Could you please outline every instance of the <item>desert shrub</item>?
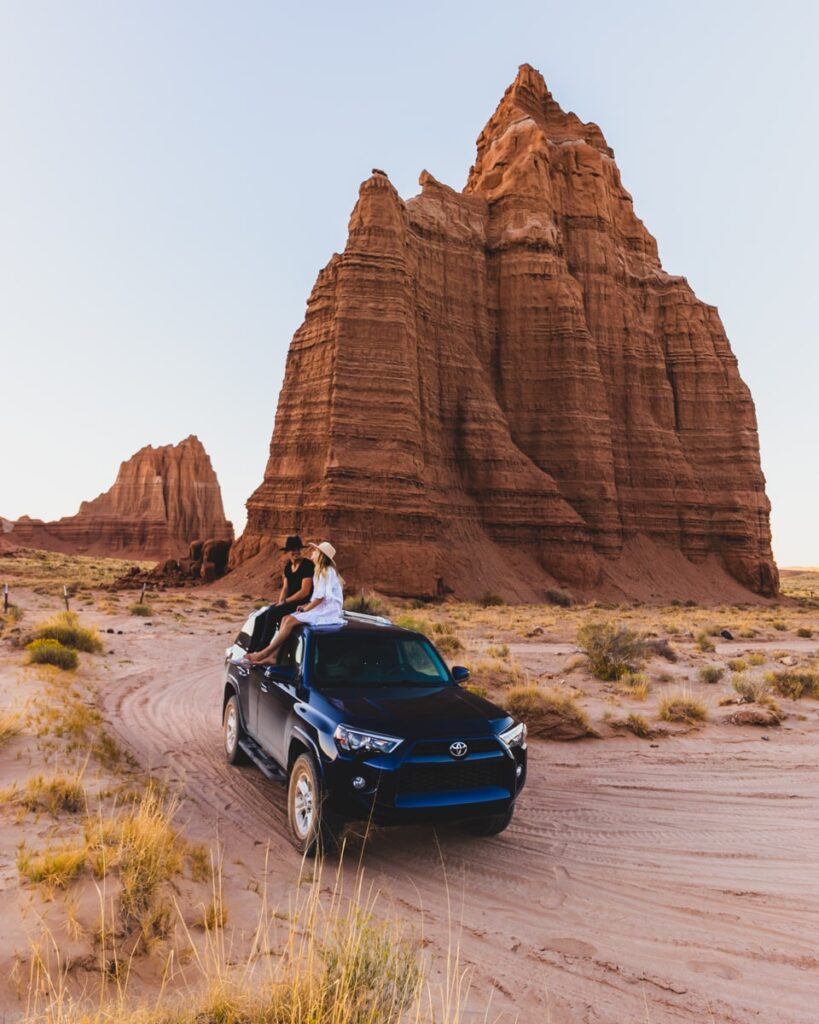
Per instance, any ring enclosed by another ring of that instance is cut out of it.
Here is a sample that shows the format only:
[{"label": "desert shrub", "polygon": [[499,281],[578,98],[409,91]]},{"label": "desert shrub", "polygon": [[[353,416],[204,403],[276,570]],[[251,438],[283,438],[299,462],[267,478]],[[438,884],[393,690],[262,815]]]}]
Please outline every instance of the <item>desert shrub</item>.
[{"label": "desert shrub", "polygon": [[344,606],[345,610],[356,613],[383,616],[387,615],[389,610],[385,602],[372,593],[368,594],[362,593],[348,596],[344,602]]},{"label": "desert shrub", "polygon": [[773,620],[771,623],[772,628],[777,631],[786,631],[788,628],[787,624],[782,620]]},{"label": "desert shrub", "polygon": [[510,649],[508,645],[504,643],[499,645],[492,645],[487,648],[487,655],[493,658],[504,659],[510,657]]},{"label": "desert shrub", "polygon": [[763,702],[768,694],[768,686],[764,681],[752,678],[748,678],[740,674],[733,678],[732,685],[739,698],[741,703],[752,703]]},{"label": "desert shrub", "polygon": [[661,698],[659,712],[661,718],[666,721],[693,724],[706,721],[708,716],[707,708],[704,703],[695,699],[685,692],[681,691]]},{"label": "desert shrub", "polygon": [[21,619],[23,614],[21,608],[15,604],[9,604],[8,609],[4,612],[0,612],[0,632],[18,623]]},{"label": "desert shrub", "polygon": [[562,607],[569,607],[573,605],[574,601],[573,597],[566,591],[559,588],[551,588],[546,591],[546,598],[549,603],[555,605]]},{"label": "desert shrub", "polygon": [[29,653],[29,662],[33,664],[45,664],[55,666],[64,670],[72,670],[78,667],[78,656],[76,651],[62,645],[59,641],[51,639],[40,639],[33,641],[26,646]]},{"label": "desert shrub", "polygon": [[435,638],[435,644],[440,653],[451,655],[459,653],[464,650],[464,645],[458,636],[453,633],[446,633]]},{"label": "desert shrub", "polygon": [[811,628],[805,627],[799,627],[796,631],[796,635],[801,638],[812,638],[813,632]]},{"label": "desert shrub", "polygon": [[493,592],[486,592],[481,599],[480,603],[484,607],[498,607],[506,604],[505,600],[499,595]]},{"label": "desert shrub", "polygon": [[660,656],[673,663],[677,662],[678,655],[676,650],[666,638],[650,638],[645,640],[645,644],[646,650],[652,654]]},{"label": "desert shrub", "polygon": [[608,621],[586,622],[577,632],[577,646],[588,657],[593,674],[598,678],[604,680],[616,680],[642,660],[645,648],[644,641],[633,631],[627,627]]},{"label": "desert shrub", "polygon": [[154,611],[153,607],[146,603],[138,602],[131,605],[129,609],[130,614],[135,616],[148,617],[153,615]]},{"label": "desert shrub", "polygon": [[704,666],[699,669],[698,675],[701,682],[709,684],[715,684],[720,682],[726,672],[722,666],[710,665]]},{"label": "desert shrub", "polygon": [[702,630],[697,636],[695,642],[698,649],[703,652],[715,652],[715,646],[708,633]]},{"label": "desert shrub", "polygon": [[733,659],[729,659],[727,663],[728,668],[733,672],[740,673],[744,672],[747,668],[747,662],[740,658],[735,658]]},{"label": "desert shrub", "polygon": [[77,614],[73,612],[62,612],[36,628],[32,635],[32,640],[45,639],[52,639],[57,641],[65,647],[88,653],[99,653],[103,647],[102,642],[96,630],[80,625]]},{"label": "desert shrub", "polygon": [[469,692],[479,697],[484,698],[488,698],[488,690],[486,686],[469,680],[463,688]]},{"label": "desert shrub", "polygon": [[398,616],[394,621],[395,624],[401,627],[412,631],[421,633],[427,636],[433,632],[433,628],[432,624],[429,620],[417,617],[405,613]]},{"label": "desert shrub", "polygon": [[587,714],[578,704],[574,696],[557,688],[542,690],[535,686],[516,686],[509,691],[504,700],[504,705],[509,714],[526,722],[531,735],[536,736],[564,735],[578,737],[592,733]]},{"label": "desert shrub", "polygon": [[760,653],[753,653],[748,655],[747,656],[747,661],[750,666],[758,667],[764,664],[766,660],[765,655]]},{"label": "desert shrub", "polygon": [[223,598],[216,598],[212,603],[213,608],[223,610],[229,608],[229,603],[227,599]]},{"label": "desert shrub", "polygon": [[804,696],[819,697],[819,671],[813,670],[796,671],[792,670],[781,670],[768,673],[765,678],[766,682],[782,696],[790,699],[797,700]]}]

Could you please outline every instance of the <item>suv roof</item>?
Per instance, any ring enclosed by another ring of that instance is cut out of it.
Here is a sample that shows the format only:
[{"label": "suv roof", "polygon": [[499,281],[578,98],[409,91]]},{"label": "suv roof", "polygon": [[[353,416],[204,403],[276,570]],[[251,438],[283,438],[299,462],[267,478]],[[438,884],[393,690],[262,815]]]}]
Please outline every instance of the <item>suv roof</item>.
[{"label": "suv roof", "polygon": [[394,624],[387,619],[380,619],[376,617],[368,617],[366,621],[362,618],[345,618],[344,624],[334,625],[320,625],[305,623],[303,628],[322,635],[338,632],[342,630],[356,634],[399,635],[421,635],[414,630],[410,630]]}]

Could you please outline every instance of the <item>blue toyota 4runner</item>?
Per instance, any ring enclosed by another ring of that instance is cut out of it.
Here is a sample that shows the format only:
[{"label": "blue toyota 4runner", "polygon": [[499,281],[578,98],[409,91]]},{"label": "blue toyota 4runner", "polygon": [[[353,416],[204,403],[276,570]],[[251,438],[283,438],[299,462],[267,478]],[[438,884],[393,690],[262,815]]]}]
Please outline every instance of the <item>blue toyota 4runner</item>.
[{"label": "blue toyota 4runner", "polygon": [[371,820],[378,824],[427,823],[461,820],[472,833],[487,837],[507,828],[526,778],[526,728],[494,704],[462,688],[470,673],[462,666],[449,669],[430,641],[422,634],[393,625],[388,619],[348,613],[343,626],[302,626],[291,634],[276,666],[247,668],[234,661],[253,644],[254,623],[264,610],[252,614],[227,652],[223,704],[224,747],[228,762],[253,761],[265,775],[287,786],[288,822],[294,846],[307,855],[334,843],[344,822]]}]

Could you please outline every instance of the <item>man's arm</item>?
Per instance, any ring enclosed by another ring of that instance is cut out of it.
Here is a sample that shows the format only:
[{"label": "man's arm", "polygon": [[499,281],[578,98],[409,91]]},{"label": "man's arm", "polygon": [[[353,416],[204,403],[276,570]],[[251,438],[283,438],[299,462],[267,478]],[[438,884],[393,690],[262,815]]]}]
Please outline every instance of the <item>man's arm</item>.
[{"label": "man's arm", "polygon": [[311,593],[312,583],[312,576],[303,579],[301,586],[297,593],[290,598],[290,601],[294,601],[298,602],[307,599]]},{"label": "man's arm", "polygon": [[283,577],[282,587],[281,588],[278,599],[277,604],[281,604],[285,602],[286,598],[286,591],[287,587],[286,578]]}]

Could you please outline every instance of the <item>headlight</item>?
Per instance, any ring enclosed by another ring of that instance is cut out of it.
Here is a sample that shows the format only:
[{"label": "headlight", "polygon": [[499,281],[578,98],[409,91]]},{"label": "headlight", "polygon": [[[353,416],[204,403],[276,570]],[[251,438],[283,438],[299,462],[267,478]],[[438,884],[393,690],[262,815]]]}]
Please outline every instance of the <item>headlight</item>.
[{"label": "headlight", "polygon": [[400,738],[352,729],[344,725],[338,725],[334,733],[334,737],[339,747],[346,752],[374,751],[387,754],[392,752],[404,741]]},{"label": "headlight", "polygon": [[500,739],[510,748],[519,747],[524,748],[526,744],[527,731],[527,727],[525,723],[521,722],[514,725],[510,728],[500,734]]}]

